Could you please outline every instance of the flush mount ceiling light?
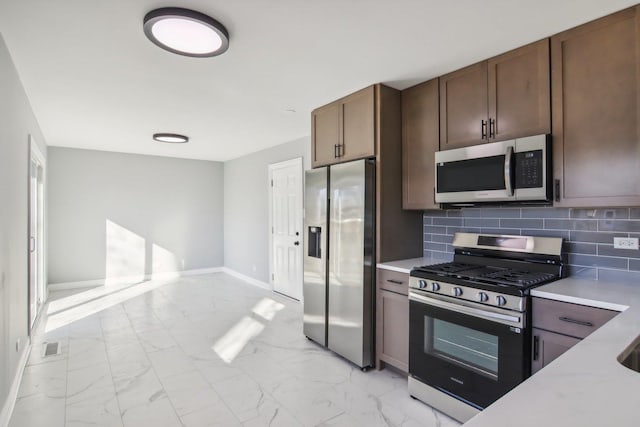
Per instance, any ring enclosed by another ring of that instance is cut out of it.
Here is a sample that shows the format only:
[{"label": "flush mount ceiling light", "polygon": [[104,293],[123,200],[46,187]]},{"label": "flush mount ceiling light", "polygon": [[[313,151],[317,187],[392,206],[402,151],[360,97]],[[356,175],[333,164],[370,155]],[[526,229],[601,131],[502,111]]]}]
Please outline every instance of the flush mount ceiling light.
[{"label": "flush mount ceiling light", "polygon": [[186,143],[190,140],[188,137],[183,135],[170,133],[157,133],[152,136],[155,141],[167,143]]},{"label": "flush mount ceiling light", "polygon": [[144,18],[144,33],[153,43],[162,48],[176,54],[193,57],[212,57],[222,54],[228,49],[229,37],[226,28],[216,20],[199,12],[182,8],[169,7],[152,10]]}]

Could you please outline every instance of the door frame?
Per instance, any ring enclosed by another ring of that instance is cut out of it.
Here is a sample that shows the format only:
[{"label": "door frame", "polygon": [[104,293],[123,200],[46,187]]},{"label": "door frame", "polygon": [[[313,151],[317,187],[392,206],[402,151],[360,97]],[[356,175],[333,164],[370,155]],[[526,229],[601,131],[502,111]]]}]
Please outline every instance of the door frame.
[{"label": "door frame", "polygon": [[[269,273],[269,284],[272,291],[274,290],[274,275],[273,242],[273,197],[272,186],[273,172],[278,169],[294,166],[298,166],[300,179],[302,190],[300,201],[302,212],[300,219],[301,223],[301,243],[298,249],[301,253],[299,254],[302,260],[304,244],[304,233],[302,229],[304,222],[304,167],[303,156],[294,158],[268,165],[268,179],[267,183],[268,193],[268,227],[267,231],[269,237],[268,241]],[[301,292],[300,302],[303,302],[303,293]]]},{"label": "door frame", "polygon": [[[41,291],[41,303],[39,307],[43,307],[48,297],[46,283],[45,279],[46,275],[46,255],[45,251],[46,245],[46,187],[47,167],[46,158],[31,133],[28,139],[29,152],[28,159],[28,205],[27,236],[27,274],[28,280],[27,305],[28,329],[30,337],[35,328],[39,319],[39,311],[37,312],[32,325],[31,316],[31,270],[32,266],[30,249],[31,247],[32,205],[31,170],[31,163],[34,159],[42,168],[42,200],[38,207],[39,211],[36,215],[41,217],[41,228],[38,229],[39,239],[37,243],[38,270],[36,274],[36,287]],[[36,311],[39,305],[36,301]]]}]

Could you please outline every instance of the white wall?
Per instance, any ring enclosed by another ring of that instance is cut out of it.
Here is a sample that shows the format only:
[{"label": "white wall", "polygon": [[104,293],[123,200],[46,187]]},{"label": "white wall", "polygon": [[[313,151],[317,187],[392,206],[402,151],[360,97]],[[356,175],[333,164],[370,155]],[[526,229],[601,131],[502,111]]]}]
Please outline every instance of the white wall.
[{"label": "white wall", "polygon": [[128,276],[139,276],[170,271],[221,267],[223,263],[223,163],[216,162],[54,147],[50,147],[48,162],[49,206],[49,283],[71,282]]},{"label": "white wall", "polygon": [[[28,170],[29,160],[28,137],[30,133],[39,144],[42,152],[47,153],[43,137],[2,36],[0,34],[0,411],[5,405],[11,383],[18,369],[18,361],[27,341],[28,329],[28,255],[27,241],[28,219]],[[21,342],[20,350],[16,351],[16,340]]]},{"label": "white wall", "polygon": [[305,170],[310,169],[310,138],[306,137],[228,161],[224,165],[224,232],[225,236],[224,245],[225,266],[240,273],[269,284],[269,251],[268,196],[269,192],[268,165],[302,156]]}]

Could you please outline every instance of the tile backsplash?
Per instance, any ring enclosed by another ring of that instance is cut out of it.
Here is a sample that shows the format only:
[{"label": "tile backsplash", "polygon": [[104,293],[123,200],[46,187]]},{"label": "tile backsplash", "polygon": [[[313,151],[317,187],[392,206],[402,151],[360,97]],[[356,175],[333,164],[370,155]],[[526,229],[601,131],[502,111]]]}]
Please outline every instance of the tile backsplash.
[{"label": "tile backsplash", "polygon": [[452,239],[455,232],[460,231],[494,234],[503,234],[562,237],[564,241],[565,263],[568,275],[592,279],[615,281],[637,281],[640,285],[640,250],[613,249],[613,237],[640,237],[640,208],[608,208],[588,209],[543,207],[527,208],[467,208],[451,210],[429,210],[424,212],[423,221],[424,242],[423,251],[425,256],[453,253]]}]

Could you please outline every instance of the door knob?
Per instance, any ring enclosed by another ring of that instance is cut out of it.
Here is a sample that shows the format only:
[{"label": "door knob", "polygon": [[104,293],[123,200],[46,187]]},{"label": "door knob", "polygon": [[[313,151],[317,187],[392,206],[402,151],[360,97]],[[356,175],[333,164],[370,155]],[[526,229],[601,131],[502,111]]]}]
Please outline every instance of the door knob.
[{"label": "door knob", "polygon": [[298,246],[299,245],[299,241],[295,241],[294,244],[294,245]]},{"label": "door knob", "polygon": [[299,232],[296,232],[295,235],[298,236],[299,236]]}]

